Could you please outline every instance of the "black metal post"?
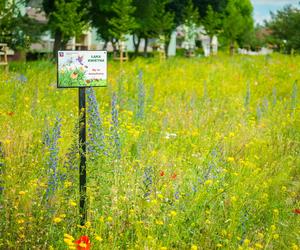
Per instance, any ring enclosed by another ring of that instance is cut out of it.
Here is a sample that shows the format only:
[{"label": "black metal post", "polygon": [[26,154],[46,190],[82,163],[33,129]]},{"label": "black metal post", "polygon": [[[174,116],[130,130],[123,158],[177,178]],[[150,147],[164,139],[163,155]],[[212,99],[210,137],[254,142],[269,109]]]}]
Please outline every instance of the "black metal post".
[{"label": "black metal post", "polygon": [[86,192],[86,99],[85,88],[80,86],[79,91],[79,151],[80,157],[79,178],[79,185],[80,191],[79,189],[80,197],[80,205],[79,209],[80,217],[80,223],[82,226],[85,224],[87,216],[87,210],[86,201],[87,197]]}]

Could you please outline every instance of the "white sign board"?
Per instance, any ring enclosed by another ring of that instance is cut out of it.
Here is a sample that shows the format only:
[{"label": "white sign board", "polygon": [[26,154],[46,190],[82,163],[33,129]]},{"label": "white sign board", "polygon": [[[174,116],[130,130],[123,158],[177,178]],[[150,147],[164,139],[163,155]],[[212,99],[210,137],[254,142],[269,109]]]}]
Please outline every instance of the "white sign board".
[{"label": "white sign board", "polygon": [[103,87],[107,86],[107,51],[58,51],[57,82],[57,88],[93,87]]}]

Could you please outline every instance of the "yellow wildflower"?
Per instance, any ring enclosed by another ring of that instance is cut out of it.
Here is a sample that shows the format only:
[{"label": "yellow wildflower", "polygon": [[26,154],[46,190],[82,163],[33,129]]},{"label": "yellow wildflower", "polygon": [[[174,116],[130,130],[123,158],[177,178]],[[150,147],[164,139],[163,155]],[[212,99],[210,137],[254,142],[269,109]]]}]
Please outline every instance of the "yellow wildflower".
[{"label": "yellow wildflower", "polygon": [[75,207],[77,206],[77,203],[75,201],[71,200],[69,202],[70,206]]},{"label": "yellow wildflower", "polygon": [[64,183],[64,187],[67,188],[72,186],[72,182],[68,181],[65,181]]},{"label": "yellow wildflower", "polygon": [[62,220],[63,219],[59,217],[55,217],[53,220],[54,224],[55,222],[56,224],[61,222]]},{"label": "yellow wildflower", "polygon": [[86,248],[87,246],[87,244],[83,242],[80,242],[79,246],[82,248]]},{"label": "yellow wildflower", "polygon": [[175,217],[177,214],[177,212],[173,210],[169,212],[171,213],[169,214],[171,217]]},{"label": "yellow wildflower", "polygon": [[205,224],[210,225],[211,223],[211,222],[208,218],[205,222]]},{"label": "yellow wildflower", "polygon": [[24,220],[22,219],[20,219],[18,220],[17,221],[18,224],[23,224],[24,222]]},{"label": "yellow wildflower", "polygon": [[250,244],[250,240],[249,239],[245,239],[244,241],[244,245],[247,246]]},{"label": "yellow wildflower", "polygon": [[74,238],[70,235],[65,233],[64,236],[64,238],[70,239],[70,240],[74,241]]},{"label": "yellow wildflower", "polygon": [[234,162],[235,161],[234,157],[228,157],[227,160],[229,162]]},{"label": "yellow wildflower", "polygon": [[98,235],[97,236],[96,234],[95,239],[100,242],[103,241],[102,237]]},{"label": "yellow wildflower", "polygon": [[162,194],[158,194],[157,196],[159,199],[163,199],[163,195]]},{"label": "yellow wildflower", "polygon": [[255,247],[259,249],[263,249],[263,246],[259,243],[257,243],[256,242]]},{"label": "yellow wildflower", "polygon": [[191,250],[197,250],[198,248],[196,245],[192,245],[191,248]]},{"label": "yellow wildflower", "polygon": [[154,205],[156,205],[158,203],[156,199],[154,199],[150,202]]},{"label": "yellow wildflower", "polygon": [[69,238],[64,238],[64,242],[68,245],[73,245],[73,240]]},{"label": "yellow wildflower", "polygon": [[206,185],[210,185],[214,182],[210,179],[206,181],[205,182],[204,184]]},{"label": "yellow wildflower", "polygon": [[104,217],[102,215],[99,219],[99,221],[103,223],[104,221]]},{"label": "yellow wildflower", "polygon": [[263,239],[264,237],[265,236],[261,233],[258,233],[258,237],[259,239]]},{"label": "yellow wildflower", "polygon": [[231,202],[236,202],[237,201],[237,197],[236,196],[232,196],[231,198]]},{"label": "yellow wildflower", "polygon": [[156,224],[159,225],[163,225],[165,223],[161,220],[156,220]]}]

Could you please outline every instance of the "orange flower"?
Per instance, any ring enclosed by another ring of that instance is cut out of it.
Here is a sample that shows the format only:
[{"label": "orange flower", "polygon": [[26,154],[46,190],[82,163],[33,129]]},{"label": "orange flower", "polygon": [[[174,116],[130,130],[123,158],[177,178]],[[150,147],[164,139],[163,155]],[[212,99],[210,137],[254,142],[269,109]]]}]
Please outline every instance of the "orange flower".
[{"label": "orange flower", "polygon": [[162,178],[165,174],[165,173],[162,169],[160,172],[160,176],[162,176]]},{"label": "orange flower", "polygon": [[299,214],[300,216],[300,209],[295,209],[293,211],[295,214]]},{"label": "orange flower", "polygon": [[175,180],[177,176],[176,172],[175,174],[174,172],[171,176],[171,179]]},{"label": "orange flower", "polygon": [[90,246],[91,244],[89,238],[90,237],[83,235],[85,236],[81,236],[77,241],[76,239],[75,243],[77,246],[77,250],[90,250]]}]

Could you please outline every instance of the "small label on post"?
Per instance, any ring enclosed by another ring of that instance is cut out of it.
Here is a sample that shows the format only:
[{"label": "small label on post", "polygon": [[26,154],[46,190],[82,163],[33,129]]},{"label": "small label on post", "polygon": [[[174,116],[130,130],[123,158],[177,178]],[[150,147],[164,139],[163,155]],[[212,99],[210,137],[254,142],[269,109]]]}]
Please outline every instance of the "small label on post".
[{"label": "small label on post", "polygon": [[90,87],[103,87],[107,86],[107,51],[58,51],[57,85],[58,88],[67,88]]}]

